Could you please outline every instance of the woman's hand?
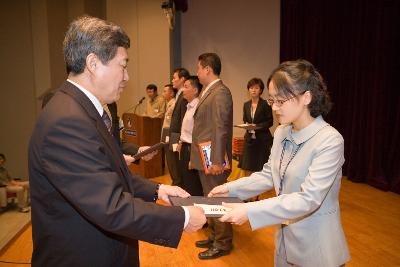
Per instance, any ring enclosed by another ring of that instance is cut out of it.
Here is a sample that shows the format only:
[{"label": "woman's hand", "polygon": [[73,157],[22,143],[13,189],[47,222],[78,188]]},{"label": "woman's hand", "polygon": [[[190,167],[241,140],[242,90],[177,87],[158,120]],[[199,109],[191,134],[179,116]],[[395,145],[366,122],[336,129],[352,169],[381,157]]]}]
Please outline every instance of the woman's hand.
[{"label": "woman's hand", "polygon": [[225,202],[222,203],[224,207],[232,208],[232,210],[226,214],[219,218],[219,221],[224,222],[229,222],[236,225],[241,225],[247,221],[248,221],[247,209],[244,203],[224,203]]},{"label": "woman's hand", "polygon": [[228,188],[226,184],[225,184],[214,187],[210,192],[209,191],[208,197],[227,197],[228,195]]}]

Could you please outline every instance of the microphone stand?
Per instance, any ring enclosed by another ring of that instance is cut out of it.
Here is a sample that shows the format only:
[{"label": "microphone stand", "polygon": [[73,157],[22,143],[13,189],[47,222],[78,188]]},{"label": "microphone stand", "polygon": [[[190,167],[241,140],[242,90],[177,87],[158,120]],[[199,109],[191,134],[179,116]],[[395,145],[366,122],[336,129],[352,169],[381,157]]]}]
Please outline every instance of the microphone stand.
[{"label": "microphone stand", "polygon": [[[145,99],[145,97],[143,97],[137,104],[124,111],[124,113],[125,113],[133,109],[134,109],[133,115],[134,113],[136,116],[136,110],[138,106],[142,104],[142,103]],[[124,127],[120,127],[120,130],[124,129]],[[133,123],[133,122],[134,121],[130,122]]]},{"label": "microphone stand", "polygon": [[141,105],[142,102],[139,102],[139,103],[135,105],[133,114],[136,114],[136,110],[139,105]]},{"label": "microphone stand", "polygon": [[133,109],[134,109],[133,115],[134,114],[136,114],[136,110],[139,105],[143,103],[142,102],[146,99],[145,98],[144,96],[136,105],[132,106],[123,112],[124,113],[125,113]]}]

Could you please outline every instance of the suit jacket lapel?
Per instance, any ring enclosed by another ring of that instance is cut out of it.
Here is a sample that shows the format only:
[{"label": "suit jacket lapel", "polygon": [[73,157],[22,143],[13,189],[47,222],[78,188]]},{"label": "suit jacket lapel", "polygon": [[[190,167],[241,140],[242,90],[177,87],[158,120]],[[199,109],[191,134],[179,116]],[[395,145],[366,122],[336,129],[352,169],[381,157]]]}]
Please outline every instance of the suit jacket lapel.
[{"label": "suit jacket lapel", "polygon": [[206,93],[202,96],[196,108],[194,115],[196,114],[199,107],[211,93],[222,85],[222,81],[219,81],[215,83],[212,87],[208,89]]},{"label": "suit jacket lapel", "polygon": [[65,83],[61,90],[75,99],[83,108],[91,119],[93,119],[96,123],[96,127],[100,135],[109,149],[112,155],[113,160],[112,165],[114,165],[116,170],[119,174],[123,183],[124,189],[128,191],[128,184],[125,179],[129,176],[129,172],[127,168],[124,163],[124,158],[123,160],[122,154],[114,139],[107,129],[103,121],[95,107],[92,102],[88,99],[84,93],[83,93],[71,83],[65,81]]},{"label": "suit jacket lapel", "polygon": [[172,114],[174,114],[175,110],[177,110],[177,107],[181,104],[183,95],[182,91],[176,100],[173,112]]},{"label": "suit jacket lapel", "polygon": [[251,122],[251,99],[250,101],[246,103],[245,108],[245,116],[247,120],[247,122]]},{"label": "suit jacket lapel", "polygon": [[256,119],[259,114],[261,110],[261,98],[260,98],[257,104],[256,109],[254,113],[253,122],[253,124],[255,120],[256,122]]}]

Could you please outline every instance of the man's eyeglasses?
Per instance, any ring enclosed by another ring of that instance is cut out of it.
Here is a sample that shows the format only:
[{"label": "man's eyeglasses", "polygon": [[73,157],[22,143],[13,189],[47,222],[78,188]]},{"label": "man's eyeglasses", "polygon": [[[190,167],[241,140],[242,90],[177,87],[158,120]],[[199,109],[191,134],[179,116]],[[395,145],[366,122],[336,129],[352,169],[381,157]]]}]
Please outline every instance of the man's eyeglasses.
[{"label": "man's eyeglasses", "polygon": [[274,104],[278,107],[280,107],[286,102],[289,100],[290,100],[300,95],[303,95],[306,91],[307,93],[307,90],[297,95],[295,95],[286,99],[280,100],[275,100],[271,98],[270,98],[266,100],[269,106],[273,106]]}]

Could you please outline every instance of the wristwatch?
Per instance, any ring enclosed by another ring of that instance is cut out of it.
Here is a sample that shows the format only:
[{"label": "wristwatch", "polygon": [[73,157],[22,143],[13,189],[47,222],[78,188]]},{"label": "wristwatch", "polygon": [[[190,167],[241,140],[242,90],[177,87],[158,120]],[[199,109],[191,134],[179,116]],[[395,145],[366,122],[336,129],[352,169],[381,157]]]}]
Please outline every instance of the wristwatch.
[{"label": "wristwatch", "polygon": [[158,200],[158,197],[159,189],[161,185],[159,182],[156,186],[156,189],[154,194],[153,199],[154,202]]}]

